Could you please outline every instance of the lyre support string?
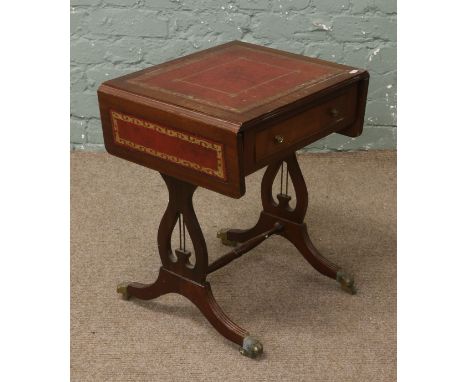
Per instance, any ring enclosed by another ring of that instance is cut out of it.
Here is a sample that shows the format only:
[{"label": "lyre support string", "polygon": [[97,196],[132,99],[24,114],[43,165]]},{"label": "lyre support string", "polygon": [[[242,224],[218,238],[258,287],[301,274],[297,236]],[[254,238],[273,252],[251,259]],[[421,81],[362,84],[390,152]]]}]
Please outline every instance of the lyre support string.
[{"label": "lyre support string", "polygon": [[287,196],[288,194],[288,186],[289,174],[289,170],[287,162],[286,165],[286,181],[285,192]]},{"label": "lyre support string", "polygon": [[282,194],[283,188],[283,168],[284,162],[281,163],[281,168],[280,183],[280,194]]},{"label": "lyre support string", "polygon": [[178,215],[178,219],[179,233],[179,249],[182,249],[182,230],[181,215],[179,211]]},{"label": "lyre support string", "polygon": [[182,213],[182,219],[183,235],[183,249],[185,252],[186,248],[186,242],[185,227],[184,216]]}]

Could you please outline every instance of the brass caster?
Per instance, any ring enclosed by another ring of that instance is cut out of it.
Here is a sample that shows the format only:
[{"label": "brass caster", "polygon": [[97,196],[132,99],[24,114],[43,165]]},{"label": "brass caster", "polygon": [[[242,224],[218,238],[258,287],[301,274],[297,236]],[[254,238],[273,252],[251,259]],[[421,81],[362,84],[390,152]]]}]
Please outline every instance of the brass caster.
[{"label": "brass caster", "polygon": [[354,284],[354,277],[348,274],[343,271],[338,271],[337,274],[336,279],[340,284],[342,289],[346,292],[352,295],[356,294],[356,288]]},{"label": "brass caster", "polygon": [[227,239],[227,232],[230,230],[228,229],[222,229],[217,232],[217,238],[219,238],[220,239],[222,244],[226,246],[236,247],[237,243],[236,241],[232,241]]},{"label": "brass caster", "polygon": [[131,296],[130,295],[128,292],[128,283],[124,282],[120,283],[119,283],[117,287],[117,293],[121,294],[122,295],[122,299],[127,300],[129,300]]},{"label": "brass caster", "polygon": [[256,358],[262,354],[263,352],[263,346],[259,340],[252,336],[248,336],[243,339],[243,345],[239,350],[242,355],[252,358]]}]

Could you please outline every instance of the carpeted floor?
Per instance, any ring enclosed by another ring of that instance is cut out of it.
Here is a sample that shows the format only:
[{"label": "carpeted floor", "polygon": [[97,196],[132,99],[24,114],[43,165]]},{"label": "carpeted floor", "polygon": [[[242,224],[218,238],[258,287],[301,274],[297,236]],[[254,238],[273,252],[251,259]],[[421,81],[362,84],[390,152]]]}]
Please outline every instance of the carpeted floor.
[{"label": "carpeted floor", "polygon": [[[262,340],[266,352],[260,360],[252,360],[241,356],[235,346],[218,334],[207,322],[197,309],[181,296],[167,295],[153,301],[121,300],[115,290],[117,283],[124,280],[151,282],[156,278],[160,262],[156,249],[156,231],[167,201],[167,191],[158,173],[103,153],[72,153],[71,165],[71,381],[332,381],[387,382],[396,380],[396,156],[395,152],[370,152],[302,155],[298,158],[309,189],[309,208],[306,218],[312,240],[326,257],[354,273],[359,294],[351,296],[341,291],[336,283],[316,272],[288,242],[279,237],[272,237],[248,254],[209,277],[215,297],[231,319]],[[194,203],[212,260],[229,250],[216,239],[216,230],[225,227],[248,228],[256,222],[261,206],[259,194],[262,171],[247,178],[247,194],[237,201],[203,189],[196,190]]]}]

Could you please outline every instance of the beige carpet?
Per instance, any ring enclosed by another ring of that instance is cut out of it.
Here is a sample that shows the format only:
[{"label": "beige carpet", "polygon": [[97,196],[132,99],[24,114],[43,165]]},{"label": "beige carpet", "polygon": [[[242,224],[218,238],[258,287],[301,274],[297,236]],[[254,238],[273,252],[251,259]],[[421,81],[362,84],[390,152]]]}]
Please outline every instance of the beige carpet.
[{"label": "beige carpet", "polygon": [[[395,152],[372,152],[302,155],[299,159],[309,190],[309,208],[306,219],[312,239],[325,256],[355,274],[359,294],[351,296],[341,291],[336,283],[316,272],[288,242],[279,237],[272,237],[248,254],[208,277],[221,308],[237,323],[262,340],[266,352],[260,360],[253,360],[240,356],[236,346],[223,338],[211,327],[197,309],[181,296],[167,295],[150,302],[121,300],[114,289],[121,280],[152,282],[156,277],[160,262],[156,249],[156,230],[167,201],[167,192],[159,173],[101,153],[73,153],[71,163],[71,381],[383,381],[396,381],[396,157]],[[255,223],[261,207],[259,194],[262,171],[247,178],[247,194],[239,201],[202,189],[197,189],[194,202],[212,260],[228,250],[216,240],[216,231],[223,227],[249,227]]]}]

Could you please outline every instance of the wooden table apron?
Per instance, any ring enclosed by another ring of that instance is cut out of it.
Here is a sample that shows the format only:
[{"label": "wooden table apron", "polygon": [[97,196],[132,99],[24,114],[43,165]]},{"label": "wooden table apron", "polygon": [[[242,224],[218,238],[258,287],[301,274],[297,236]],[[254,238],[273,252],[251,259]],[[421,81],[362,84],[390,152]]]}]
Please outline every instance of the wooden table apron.
[{"label": "wooden table apron", "polygon": [[[241,354],[254,358],[263,353],[263,346],[259,339],[230,320],[214,299],[207,276],[245,254],[273,235],[279,235],[290,241],[310,264],[323,275],[335,279],[344,290],[352,294],[356,292],[353,277],[320,255],[310,240],[304,220],[308,203],[307,188],[295,155],[295,151],[333,132],[356,137],[362,133],[369,75],[366,71],[320,60],[235,41],[112,80],[101,85],[98,94],[105,145],[109,153],[160,172],[169,190],[169,203],[159,225],[157,240],[162,264],[157,280],[153,284],[121,283],[116,290],[126,298],[152,299],[167,293],[179,293],[193,302],[220,334],[240,346]],[[205,240],[192,205],[193,194],[199,186],[239,199],[245,192],[245,176],[267,166],[261,185],[262,210],[256,225],[249,229],[222,229],[217,233],[222,243],[234,248],[210,264]],[[181,236],[179,248],[171,249],[171,237],[177,228]],[[281,183],[280,193],[273,197],[272,185],[278,175]],[[296,206],[291,208],[290,178],[296,194]],[[186,231],[192,242],[193,254],[185,247]]]}]

